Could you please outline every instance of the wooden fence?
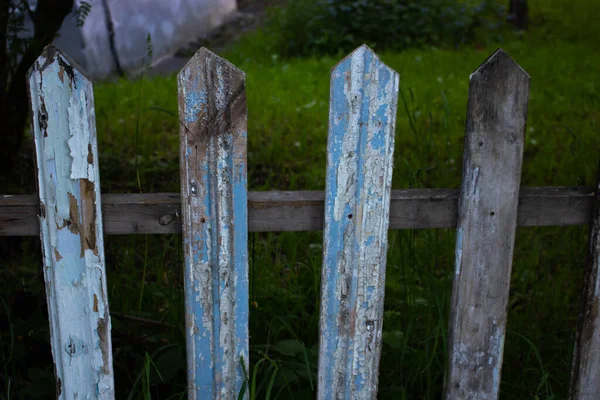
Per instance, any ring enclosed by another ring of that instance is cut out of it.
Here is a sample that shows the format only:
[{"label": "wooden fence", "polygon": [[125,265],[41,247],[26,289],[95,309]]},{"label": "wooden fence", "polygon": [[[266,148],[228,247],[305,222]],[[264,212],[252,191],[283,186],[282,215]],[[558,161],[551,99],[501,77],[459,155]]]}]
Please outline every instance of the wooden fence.
[{"label": "wooden fence", "polygon": [[376,399],[381,346],[388,229],[457,227],[456,258],[449,335],[449,356],[445,392],[446,399],[497,399],[499,392],[514,241],[516,226],[592,225],[581,318],[576,344],[571,387],[571,399],[600,399],[600,314],[597,309],[600,295],[600,249],[599,188],[519,188],[529,93],[529,75],[502,50],[495,51],[470,77],[462,184],[460,189],[391,190],[399,76],[364,45],[337,64],[331,76],[326,192],[247,192],[247,122],[244,72],[207,50],[202,48],[179,74],[181,194],[101,195],[92,84],[57,50],[49,46],[28,74],[38,179],[39,196],[0,196],[0,235],[41,235],[53,354],[59,398],[114,399],[109,303],[107,297],[103,234],[154,234],[183,232],[188,379],[189,399],[235,399],[246,386],[242,368],[248,369],[248,266],[247,239],[249,231],[281,231],[324,230],[318,395],[320,399]]}]

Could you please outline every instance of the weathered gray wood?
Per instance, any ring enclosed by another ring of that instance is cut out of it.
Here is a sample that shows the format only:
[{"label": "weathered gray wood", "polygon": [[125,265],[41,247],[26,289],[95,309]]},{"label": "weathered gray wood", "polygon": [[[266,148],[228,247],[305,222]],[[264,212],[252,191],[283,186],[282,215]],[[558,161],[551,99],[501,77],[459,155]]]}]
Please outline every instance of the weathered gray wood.
[{"label": "weathered gray wood", "polygon": [[178,75],[179,114],[182,121],[180,132],[180,154],[184,255],[186,337],[187,341],[188,399],[237,399],[244,382],[244,370],[249,371],[248,324],[248,265],[247,242],[248,237],[247,198],[247,125],[245,79],[244,73],[227,61],[202,47]]},{"label": "weathered gray wood", "polygon": [[529,86],[529,76],[501,48],[471,75],[467,116],[466,136],[457,232],[456,261],[449,326],[449,362],[445,393],[447,399],[497,399],[499,391],[512,261],[516,229],[522,159],[527,113]]},{"label": "weathered gray wood", "polygon": [[[180,194],[168,193],[148,194],[102,194],[102,205],[105,234],[112,235],[147,234],[172,234],[181,233],[180,214]],[[248,192],[249,232],[320,231],[323,227],[324,191],[311,191],[273,192]],[[525,187],[520,190],[518,217],[518,227],[588,225],[591,217],[594,194],[594,187]],[[427,229],[456,227],[459,189],[408,189],[392,191],[390,210],[390,229]],[[39,234],[39,223],[36,216],[39,212],[38,200],[32,195],[0,196],[0,236],[34,236]]]},{"label": "weathered gray wood", "polygon": [[368,47],[362,45],[338,64],[333,70],[331,76],[330,103],[323,256],[321,293],[318,399],[377,399],[377,394],[381,348],[388,230],[399,75],[380,61]]},{"label": "weathered gray wood", "polygon": [[598,179],[594,209],[591,221],[591,227],[582,298],[582,307],[579,321],[572,367],[570,394],[570,400],[595,400],[600,399],[600,275],[600,163],[598,169]]},{"label": "weathered gray wood", "polygon": [[34,138],[40,213],[39,220],[43,257],[45,284],[50,324],[50,337],[57,381],[57,399],[114,399],[114,390],[111,339],[100,202],[100,186],[92,84],[53,47],[49,45],[31,68],[28,81]]}]

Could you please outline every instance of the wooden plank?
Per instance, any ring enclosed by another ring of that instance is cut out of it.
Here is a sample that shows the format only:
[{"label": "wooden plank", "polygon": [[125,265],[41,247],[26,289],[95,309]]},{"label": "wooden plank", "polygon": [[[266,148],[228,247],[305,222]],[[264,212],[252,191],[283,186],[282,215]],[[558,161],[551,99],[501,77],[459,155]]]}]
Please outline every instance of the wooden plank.
[{"label": "wooden plank", "polygon": [[180,155],[184,252],[185,258],[185,306],[187,341],[188,381],[188,399],[237,399],[244,380],[242,362],[248,372],[248,310],[247,197],[247,117],[244,73],[231,64],[203,47],[178,74],[179,111],[182,122],[180,132]]},{"label": "wooden plank", "polygon": [[447,399],[498,399],[506,324],[508,298],[516,225],[529,89],[529,75],[500,48],[471,75],[466,128],[466,136],[457,232],[456,264],[449,324],[449,365],[445,391]]},{"label": "wooden plank", "polygon": [[599,310],[600,304],[600,162],[598,172],[598,179],[594,209],[591,223],[589,244],[582,297],[582,306],[580,314],[573,359],[570,392],[570,400],[595,400],[600,398],[600,314]]},{"label": "wooden plank", "polygon": [[324,246],[321,290],[319,375],[318,394],[319,399],[376,399],[382,338],[383,309],[391,185],[399,75],[380,61],[368,47],[362,45],[338,64],[332,71],[331,82],[324,234]]},{"label": "wooden plank", "polygon": [[[180,215],[180,194],[168,193],[148,194],[103,194],[102,203],[105,235],[152,234],[181,234]],[[274,192],[248,192],[249,232],[317,231],[323,228],[324,200],[324,191],[310,191]],[[518,217],[518,226],[526,227],[537,226],[560,226],[587,225],[591,217],[593,200],[595,191],[593,187],[525,187],[520,190]],[[407,189],[403,190],[392,190],[390,212],[390,229],[427,229],[456,227],[459,189]],[[0,236],[33,236],[39,234],[39,223],[36,216],[39,211],[37,196],[27,195],[0,195]]]},{"label": "wooden plank", "polygon": [[108,306],[101,211],[98,158],[92,84],[53,47],[48,46],[30,70],[28,81],[38,180],[41,237],[45,280],[50,323],[50,336],[57,380],[57,398],[62,399],[80,398],[95,399],[114,399],[114,391],[109,311]]}]

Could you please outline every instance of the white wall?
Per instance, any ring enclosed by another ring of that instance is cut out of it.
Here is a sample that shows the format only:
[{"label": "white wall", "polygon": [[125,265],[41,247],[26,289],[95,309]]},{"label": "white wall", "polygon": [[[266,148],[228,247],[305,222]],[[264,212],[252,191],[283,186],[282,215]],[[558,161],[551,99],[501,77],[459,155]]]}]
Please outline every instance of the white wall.
[{"label": "white wall", "polygon": [[[116,51],[121,67],[127,72],[136,72],[142,67],[146,53],[148,32],[152,37],[153,61],[157,61],[177,51],[180,46],[198,37],[200,33],[219,25],[232,12],[236,10],[236,0],[92,0],[92,9],[82,28],[77,28],[74,16],[68,16],[55,43],[83,68],[88,77],[96,79],[107,77],[117,71],[110,45],[107,23],[107,6],[115,32],[114,39]],[[75,0],[78,5],[80,0]]]}]

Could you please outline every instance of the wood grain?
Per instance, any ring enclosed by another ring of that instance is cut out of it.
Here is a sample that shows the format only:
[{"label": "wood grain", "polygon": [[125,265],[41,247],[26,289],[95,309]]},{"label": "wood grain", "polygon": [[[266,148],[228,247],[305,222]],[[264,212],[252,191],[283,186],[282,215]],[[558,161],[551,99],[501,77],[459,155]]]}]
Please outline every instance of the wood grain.
[{"label": "wood grain", "polygon": [[[244,383],[244,370],[249,371],[248,326],[248,265],[247,242],[248,237],[247,198],[247,125],[245,79],[244,73],[227,61],[202,47],[178,75],[179,114],[182,121],[180,132],[180,155],[182,206],[181,210],[185,266],[184,271],[185,305],[189,399],[218,399],[227,400],[237,398]],[[169,217],[160,217],[159,224],[168,222]]]},{"label": "wood grain", "polygon": [[500,48],[471,75],[467,116],[466,136],[456,242],[456,263],[449,323],[449,362],[445,392],[446,399],[497,399],[499,394],[512,260],[517,223],[521,170],[529,91],[529,76]]},{"label": "wood grain", "polygon": [[598,180],[593,215],[591,222],[590,235],[583,290],[581,301],[582,305],[579,320],[572,366],[572,372],[569,399],[574,400],[595,400],[600,398],[600,270],[600,162],[598,172]]},{"label": "wood grain", "polygon": [[380,61],[368,46],[361,46],[338,64],[332,71],[331,80],[323,255],[321,287],[320,334],[318,399],[377,399],[377,394],[381,348],[388,230],[399,75]]},{"label": "wood grain", "polygon": [[53,47],[49,45],[36,61],[29,74],[28,84],[34,137],[39,195],[39,224],[43,256],[45,285],[50,323],[50,338],[57,382],[57,399],[85,398],[90,399],[114,399],[114,386],[110,322],[104,253],[102,219],[101,215],[98,158],[92,84]]},{"label": "wood grain", "polygon": [[[180,193],[153,193],[148,194],[102,194],[102,201],[104,233],[110,235],[155,234],[181,234],[180,207]],[[248,223],[250,232],[316,231],[323,229],[324,191],[270,191],[266,192],[248,192]],[[520,189],[518,216],[518,227],[544,226],[561,226],[588,225],[591,218],[595,187],[524,187]],[[391,191],[390,229],[420,229],[453,228],[457,226],[459,189],[406,189]],[[0,236],[34,236],[39,234],[39,202],[36,195],[0,195]]]}]

